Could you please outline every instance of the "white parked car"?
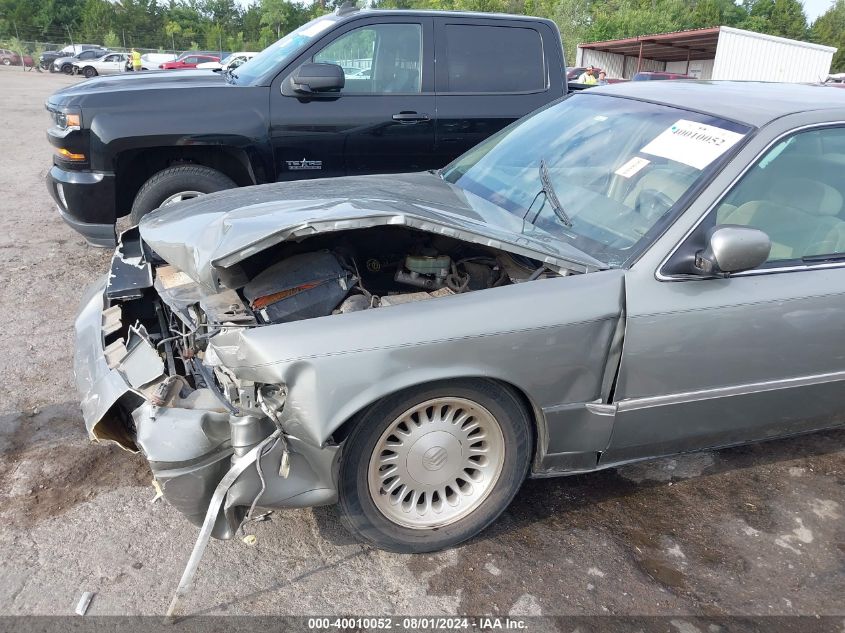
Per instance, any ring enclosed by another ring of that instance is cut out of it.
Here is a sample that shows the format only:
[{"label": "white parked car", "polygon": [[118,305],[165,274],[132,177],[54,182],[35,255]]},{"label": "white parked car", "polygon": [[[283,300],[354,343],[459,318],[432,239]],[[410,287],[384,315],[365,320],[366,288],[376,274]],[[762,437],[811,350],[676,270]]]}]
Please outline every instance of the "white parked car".
[{"label": "white parked car", "polygon": [[196,66],[197,69],[210,69],[215,70],[219,69],[224,71],[237,68],[238,67],[258,54],[257,52],[237,52],[229,55],[219,62],[205,62],[201,63]]},{"label": "white parked car", "polygon": [[86,78],[90,78],[99,75],[119,73],[125,71],[128,54],[124,53],[110,53],[96,59],[90,60],[79,60],[73,63],[73,70],[74,74],[83,74]]},{"label": "white parked car", "polygon": [[[178,55],[167,53],[148,53],[141,55],[142,70],[158,70],[160,65],[175,60]],[[129,66],[131,69],[131,61]]]}]

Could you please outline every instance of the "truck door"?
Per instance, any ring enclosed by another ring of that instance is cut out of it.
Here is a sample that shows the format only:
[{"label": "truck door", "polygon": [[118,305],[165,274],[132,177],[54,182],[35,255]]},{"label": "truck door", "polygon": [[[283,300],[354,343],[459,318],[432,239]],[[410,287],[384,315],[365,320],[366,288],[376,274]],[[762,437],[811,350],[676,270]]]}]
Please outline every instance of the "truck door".
[{"label": "truck door", "polygon": [[435,134],[435,150],[441,167],[513,121],[563,95],[563,69],[559,36],[552,37],[551,28],[542,23],[519,20],[444,17],[435,19],[437,124]]},{"label": "truck door", "polygon": [[419,171],[438,166],[434,153],[435,102],[433,90],[433,63],[432,18],[422,17],[380,16],[372,19],[357,20],[336,30],[304,61],[337,64],[344,69],[345,86],[340,93],[312,98],[286,95],[274,89],[271,99],[271,133],[274,147],[277,181],[345,175]]}]

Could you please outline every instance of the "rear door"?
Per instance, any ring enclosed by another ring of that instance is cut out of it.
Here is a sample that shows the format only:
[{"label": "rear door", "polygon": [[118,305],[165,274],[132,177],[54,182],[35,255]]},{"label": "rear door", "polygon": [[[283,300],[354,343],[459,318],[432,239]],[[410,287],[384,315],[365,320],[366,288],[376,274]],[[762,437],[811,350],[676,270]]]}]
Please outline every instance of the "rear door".
[{"label": "rear door", "polygon": [[520,117],[563,95],[563,62],[561,55],[559,34],[544,23],[531,21],[456,17],[442,17],[435,20],[436,46],[436,82],[437,122],[435,134],[435,149],[440,167]]},{"label": "rear door", "polygon": [[[277,181],[345,175],[420,171],[438,166],[434,153],[435,102],[433,88],[433,65],[432,18],[411,15],[406,16],[383,16],[354,20],[339,27],[313,46],[271,92],[271,132],[276,160]],[[286,85],[295,69],[305,62],[338,64],[345,72],[345,87],[338,93],[307,97],[292,93]]]}]

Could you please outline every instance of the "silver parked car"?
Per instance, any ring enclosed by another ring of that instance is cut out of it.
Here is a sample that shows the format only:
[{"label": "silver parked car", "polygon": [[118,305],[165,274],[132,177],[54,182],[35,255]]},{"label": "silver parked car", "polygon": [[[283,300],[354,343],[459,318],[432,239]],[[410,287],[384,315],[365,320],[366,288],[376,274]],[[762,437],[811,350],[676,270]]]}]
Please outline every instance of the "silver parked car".
[{"label": "silver parked car", "polygon": [[228,539],[256,509],[336,504],[345,525],[360,538],[390,551],[423,552],[451,546],[477,534],[505,509],[525,479],[590,471],[669,454],[744,443],[843,425],[845,407],[845,93],[814,86],[679,81],[629,83],[591,89],[550,105],[500,132],[438,172],[280,183],[221,192],[163,207],[123,234],[109,274],[87,291],[78,317],[75,373],[89,436],[144,453],[167,500],[208,534]]}]

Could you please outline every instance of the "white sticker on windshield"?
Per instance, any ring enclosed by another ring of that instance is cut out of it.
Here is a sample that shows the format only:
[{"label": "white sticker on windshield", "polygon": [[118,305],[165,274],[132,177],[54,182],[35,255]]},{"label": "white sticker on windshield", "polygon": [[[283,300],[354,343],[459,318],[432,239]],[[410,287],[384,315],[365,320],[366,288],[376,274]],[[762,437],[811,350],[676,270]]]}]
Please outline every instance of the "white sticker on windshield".
[{"label": "white sticker on windshield", "polygon": [[312,37],[316,35],[329,28],[332,24],[336,23],[332,20],[320,20],[309,27],[299,32],[302,35],[308,37]]},{"label": "white sticker on windshield", "polygon": [[665,158],[688,165],[700,170],[706,167],[742,139],[744,135],[717,127],[681,119],[659,135],[639,151],[644,153]]},{"label": "white sticker on windshield", "polygon": [[650,160],[635,156],[624,164],[614,172],[617,175],[627,179],[635,175],[647,165],[650,164]]}]

